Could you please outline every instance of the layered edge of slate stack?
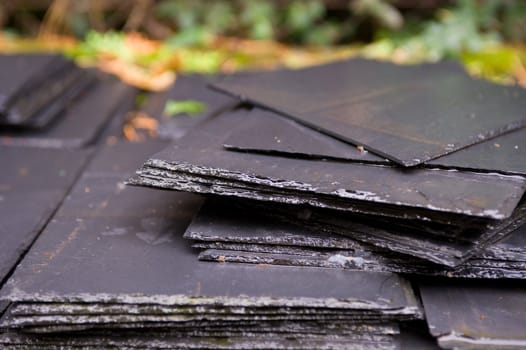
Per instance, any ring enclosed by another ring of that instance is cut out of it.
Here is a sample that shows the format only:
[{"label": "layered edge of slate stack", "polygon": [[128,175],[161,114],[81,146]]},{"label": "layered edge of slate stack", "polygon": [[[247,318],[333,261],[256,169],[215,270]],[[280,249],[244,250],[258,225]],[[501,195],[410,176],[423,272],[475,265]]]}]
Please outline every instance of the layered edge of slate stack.
[{"label": "layered edge of slate stack", "polygon": [[[316,160],[294,159],[227,151],[222,148],[223,140],[236,130],[237,122],[244,119],[245,112],[238,111],[220,115],[203,124],[178,143],[151,157],[139,171],[137,176],[130,180],[132,184],[193,192],[277,202],[293,207],[302,204],[314,207],[318,223],[338,233],[346,233],[379,246],[451,266],[457,265],[520,226],[524,217],[520,209],[514,210],[524,193],[525,181],[522,177],[431,169],[402,170],[390,167]],[[338,211],[370,216],[369,223],[379,221],[380,226],[373,230],[366,230],[359,224],[355,223],[349,228],[349,221],[335,215]],[[382,228],[382,217],[397,218],[401,225],[399,229],[391,233]],[[449,252],[442,249],[443,245],[450,245]],[[336,210],[325,215],[325,209]],[[424,245],[416,247],[419,238]],[[412,228],[413,234],[402,227]],[[434,229],[435,222],[443,224]],[[455,242],[450,239],[456,236],[460,237]],[[377,239],[370,240],[373,232]]]},{"label": "layered edge of slate stack", "polygon": [[8,146],[24,146],[46,148],[82,148],[94,143],[101,131],[113,117],[124,115],[133,104],[135,95],[136,89],[107,74],[100,72],[90,72],[96,81],[90,89],[60,113],[59,118],[42,130],[12,129],[5,128],[0,134],[0,144]]},{"label": "layered edge of slate stack", "polygon": [[526,345],[526,312],[525,308],[526,288],[525,283],[513,282],[501,282],[497,285],[489,281],[436,281],[426,280],[418,283],[426,314],[427,323],[431,334],[436,337],[440,346],[445,349],[479,349],[484,350],[523,349]]},{"label": "layered edge of slate stack", "polygon": [[[349,60],[292,71],[268,72],[258,76],[233,78],[212,85],[216,88],[253,104],[266,107],[315,129],[354,144],[363,145],[368,149],[403,166],[414,166],[524,126],[526,122],[523,112],[526,92],[519,87],[506,87],[469,77],[466,73],[448,63],[399,66],[389,63],[354,58]],[[507,118],[494,118],[503,115]]]},{"label": "layered edge of slate stack", "polygon": [[183,236],[194,241],[192,246],[202,250],[199,254],[199,259],[207,261],[299,266],[313,266],[318,267],[375,271],[382,271],[461,278],[492,278],[525,279],[524,267],[526,266],[526,225],[522,226],[501,242],[492,246],[455,268],[447,268],[407,255],[397,254],[385,249],[379,249],[348,237],[327,233],[306,225],[298,226],[261,213],[267,212],[256,206],[252,210],[249,203],[236,203],[231,201],[208,199],[193,219]]},{"label": "layered edge of slate stack", "polygon": [[2,242],[0,246],[0,282],[4,282],[6,278],[49,220],[66,195],[83,168],[91,151],[71,151],[5,147],[0,146],[0,160],[2,167],[0,175],[0,235]]},{"label": "layered edge of slate stack", "polygon": [[[69,348],[107,344],[125,347],[148,347],[169,348],[180,345],[190,348],[310,348],[327,347],[348,348],[351,343],[357,349],[399,349],[397,322],[423,318],[421,307],[409,284],[404,278],[391,273],[274,266],[263,268],[250,265],[221,265],[196,261],[195,252],[182,236],[201,199],[189,194],[124,186],[123,182],[146,156],[166,145],[158,142],[138,144],[120,144],[104,147],[78,181],[59,210],[1,291],[1,298],[11,302],[11,306],[2,318],[1,327],[6,331],[0,337],[0,342],[7,348],[28,347]],[[267,337],[261,334],[266,331],[281,335]]]},{"label": "layered edge of slate stack", "polygon": [[[42,128],[50,124],[68,104],[80,95],[95,81],[89,71],[80,68],[60,55],[46,55],[10,55],[1,57],[1,66],[4,83],[9,86],[0,86],[0,92],[2,96],[1,115],[0,122],[5,125],[28,128]],[[33,74],[28,75],[29,71]]]}]

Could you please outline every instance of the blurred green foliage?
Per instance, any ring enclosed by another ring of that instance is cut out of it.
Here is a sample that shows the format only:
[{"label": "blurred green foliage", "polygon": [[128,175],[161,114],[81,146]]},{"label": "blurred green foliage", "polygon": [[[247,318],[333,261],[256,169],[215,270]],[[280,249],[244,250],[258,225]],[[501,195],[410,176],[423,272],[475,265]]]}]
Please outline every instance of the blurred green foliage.
[{"label": "blurred green foliage", "polygon": [[171,117],[183,114],[191,115],[195,115],[204,112],[207,108],[205,104],[201,102],[192,100],[188,100],[180,101],[170,99],[166,102],[164,110],[164,115]]},{"label": "blurred green foliage", "polygon": [[[135,30],[145,32],[148,36],[170,40],[174,46],[203,45],[210,34],[228,35],[256,39],[271,39],[297,44],[329,45],[353,42],[369,42],[379,37],[396,39],[409,36],[418,36],[417,43],[407,43],[407,45],[422,45],[432,49],[434,55],[449,55],[462,49],[476,49],[490,41],[501,40],[518,43],[526,41],[526,0],[429,0],[424,2],[416,0],[341,0],[335,1],[309,0],[121,0],[91,1],[87,0],[60,0],[61,7],[50,21],[58,30],[83,37],[93,29],[100,31],[117,30]],[[46,9],[58,2],[54,0],[20,0],[0,2],[0,27],[21,32],[34,32],[40,22],[48,26]],[[429,16],[434,13],[438,16]]]},{"label": "blurred green foliage", "polygon": [[255,39],[275,39],[298,44],[304,44],[327,45],[336,43],[342,38],[350,33],[352,19],[342,18],[337,22],[327,14],[327,9],[323,2],[318,0],[296,0],[283,3],[264,0],[257,0],[238,2],[222,0],[211,1],[163,0],[158,3],[155,9],[160,18],[168,20],[171,27],[177,31],[177,35],[169,39],[173,42],[189,44],[202,44],[208,33],[224,35],[233,35]]},{"label": "blurred green foliage", "polygon": [[169,59],[173,56],[173,52],[169,45],[163,45],[156,50],[146,51],[139,54],[133,48],[126,44],[125,33],[110,31],[105,33],[101,33],[94,31],[90,31],[86,36],[83,42],[66,52],[68,54],[81,62],[84,61],[92,61],[96,56],[105,55],[116,57],[126,62],[133,62],[145,66],[155,62]]}]

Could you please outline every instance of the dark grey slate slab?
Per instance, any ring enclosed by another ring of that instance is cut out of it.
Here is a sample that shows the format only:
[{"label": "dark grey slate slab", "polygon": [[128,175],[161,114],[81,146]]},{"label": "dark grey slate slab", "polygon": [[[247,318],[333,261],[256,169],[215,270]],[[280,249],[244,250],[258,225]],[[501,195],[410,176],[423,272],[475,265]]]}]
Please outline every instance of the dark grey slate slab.
[{"label": "dark grey slate slab", "polygon": [[[216,91],[208,87],[207,82],[203,76],[195,75],[178,75],[175,84],[166,91],[159,93],[150,94],[142,111],[159,120],[158,134],[162,139],[171,140],[180,138],[194,126],[204,120],[231,108],[239,103],[237,99]],[[164,113],[165,104],[168,100],[183,101],[190,100],[200,102],[206,106],[206,110],[202,113],[193,115],[189,115],[185,114],[173,116],[169,116]]]},{"label": "dark grey slate slab", "polygon": [[[163,145],[133,144],[119,144],[104,150],[90,165],[72,191],[69,197],[2,290],[2,298],[11,301],[114,302],[128,304],[153,303],[170,305],[193,304],[217,304],[219,299],[223,305],[244,306],[257,305],[327,307],[344,308],[388,312],[388,316],[407,315],[418,317],[418,306],[403,278],[393,274],[278,267],[263,269],[252,266],[223,266],[198,262],[188,242],[181,236],[200,201],[192,195],[166,191],[158,191],[124,186],[123,182],[148,154],[152,153]],[[327,284],[335,287],[327,290]]]},{"label": "dark grey slate slab", "polygon": [[62,151],[4,147],[0,147],[0,160],[2,167],[0,174],[0,242],[0,283],[4,280],[36,238],[51,216],[60,204],[79,174],[88,158],[89,151]]},{"label": "dark grey slate slab", "polygon": [[[139,175],[144,178],[157,176],[167,178],[164,186],[182,190],[176,183],[178,174],[186,174],[196,177],[215,177],[218,186],[222,183],[243,183],[246,187],[255,186],[269,190],[276,189],[276,195],[266,200],[281,201],[277,193],[295,193],[306,196],[315,196],[309,205],[331,207],[344,210],[367,212],[373,211],[381,215],[395,215],[403,207],[407,208],[406,217],[411,215],[411,208],[421,211],[422,217],[429,216],[439,213],[461,214],[467,216],[494,219],[503,219],[510,216],[523,194],[525,181],[523,178],[477,173],[419,169],[407,171],[397,168],[373,166],[361,164],[293,159],[202,148],[188,148],[178,145],[173,145],[150,158]],[[210,187],[207,192],[213,193],[214,188]],[[361,207],[375,203],[367,209]],[[174,181],[169,183],[171,174]]]},{"label": "dark grey slate slab", "polygon": [[445,349],[523,349],[526,345],[526,284],[517,282],[501,283],[497,284],[487,281],[472,282],[460,281],[424,281],[419,284],[427,321],[431,334],[437,338],[440,346]]},{"label": "dark grey slate slab", "polygon": [[[351,145],[302,125],[270,111],[255,108],[246,112],[243,127],[233,132],[225,141],[225,148],[233,150],[268,153],[300,157],[336,159],[365,163],[394,164],[365,150],[360,151],[355,145]],[[526,127],[511,132],[430,161],[423,165],[429,168],[442,167],[509,174],[526,175],[526,145]]]},{"label": "dark grey slate slab", "polygon": [[98,73],[95,85],[73,104],[63,111],[60,118],[43,130],[36,130],[4,129],[0,131],[0,144],[14,146],[24,146],[48,148],[80,148],[92,144],[110,119],[117,115],[123,115],[132,107],[136,90],[114,78],[105,74]]},{"label": "dark grey slate slab", "polygon": [[[345,234],[381,247],[412,255],[450,266],[456,266],[472,255],[503,237],[521,224],[522,217],[519,211],[514,210],[523,193],[523,178],[496,174],[483,174],[435,169],[404,169],[382,166],[319,160],[296,159],[226,151],[222,146],[224,138],[242,124],[246,112],[239,110],[234,113],[220,115],[205,122],[175,145],[152,157],[130,182],[134,184],[186,191],[298,205],[303,204],[316,207],[369,215],[369,227],[365,227],[352,220],[342,218],[342,214],[331,212],[319,219],[300,222],[322,230]],[[494,207],[496,196],[500,197],[499,202],[507,207],[507,215],[512,215],[503,222],[487,220],[507,217]],[[384,217],[403,219],[397,230]],[[285,212],[284,216],[295,217],[294,210]],[[375,229],[371,231],[370,222],[379,221]],[[511,184],[510,192],[503,187]],[[307,206],[298,210],[310,210]]]},{"label": "dark grey slate slab", "polygon": [[399,348],[390,338],[376,339],[372,336],[368,339],[354,339],[343,336],[313,336],[283,337],[283,335],[271,333],[267,335],[249,335],[226,337],[184,337],[159,334],[148,336],[135,334],[122,337],[117,336],[95,337],[86,336],[77,338],[57,337],[35,340],[28,336],[5,334],[0,341],[4,342],[6,349],[19,349],[18,344],[24,349],[36,349],[40,346],[46,346],[46,349],[71,349],[84,348],[110,349],[115,348],[138,349],[172,349],[176,348],[193,349],[284,349],[292,350],[299,349],[337,349],[360,350],[394,350]]},{"label": "dark grey slate slab", "polygon": [[275,110],[311,127],[351,143],[364,146],[375,153],[405,166],[413,166],[444,155],[526,125],[524,90],[518,87],[506,87],[471,78],[449,64],[402,66],[360,59],[359,58],[295,71],[266,73],[256,76],[234,78],[213,85],[218,89],[229,93],[249,102]]},{"label": "dark grey slate slab", "polygon": [[209,261],[221,263],[234,263],[257,264],[261,266],[272,265],[315,267],[383,272],[392,272],[410,274],[434,276],[441,276],[450,278],[487,279],[525,279],[524,269],[526,266],[526,262],[490,261],[474,258],[458,268],[450,269],[438,268],[430,264],[414,259],[405,259],[401,257],[390,257],[388,253],[383,256],[376,254],[367,254],[345,251],[323,252],[316,254],[305,255],[274,252],[267,252],[240,250],[216,249],[205,249],[199,254],[198,258],[203,261]]},{"label": "dark grey slate slab", "polygon": [[268,216],[258,214],[259,210],[251,210],[246,204],[244,207],[233,205],[224,200],[220,201],[208,200],[195,216],[184,234],[185,238],[206,242],[230,242],[256,244],[265,244],[316,248],[351,249],[359,249],[364,245],[344,236],[331,235],[306,226],[300,228],[295,225],[275,219],[271,220]]},{"label": "dark grey slate slab", "polygon": [[244,119],[239,122],[243,124],[234,131],[224,140],[225,148],[232,150],[267,153],[279,155],[287,155],[296,157],[336,159],[367,163],[375,163],[388,165],[393,163],[366,150],[361,151],[355,146],[300,124],[274,112],[256,107],[251,109],[246,109]]},{"label": "dark grey slate slab", "polygon": [[15,99],[17,95],[21,92],[29,90],[35,81],[44,80],[49,76],[49,70],[45,68],[52,66],[61,60],[57,55],[43,54],[26,54],[24,55],[0,55],[0,111],[5,114],[9,102]]},{"label": "dark grey slate slab", "polygon": [[[68,61],[60,55],[48,56],[50,55],[20,56],[15,55],[11,56],[3,56],[4,65],[0,61],[0,69],[13,70],[9,72],[3,73],[7,79],[11,78],[13,86],[3,88],[5,92],[1,124],[20,127],[41,128],[47,125],[58,116],[61,111],[87,88],[93,80],[89,72],[79,68],[72,62]],[[25,73],[15,72],[24,68],[35,73],[28,77]],[[35,71],[31,68],[26,67],[32,63],[41,68]]]},{"label": "dark grey slate slab", "polygon": [[[16,121],[12,120],[8,120],[7,124],[16,128],[29,129],[41,129],[47,126],[60,117],[62,111],[70,105],[90,87],[94,82],[94,78],[89,71],[86,71],[76,68],[62,77],[56,77],[48,84],[51,86],[45,86],[38,93],[44,95],[50,94],[49,91],[53,91],[53,98],[49,98],[49,101],[37,101],[41,98],[32,94],[25,96],[16,105],[25,106],[29,106],[23,109],[19,107],[19,114],[27,115],[27,117],[17,119]],[[62,91],[59,93],[59,86]],[[30,116],[31,108],[33,110]]]},{"label": "dark grey slate slab", "polygon": [[[166,173],[157,169],[142,168],[140,178],[135,177],[131,181],[135,184],[201,193],[209,193],[253,199],[260,201],[270,201],[293,204],[289,205],[282,204],[269,207],[275,215],[299,225],[309,225],[321,231],[346,235],[379,247],[418,257],[449,266],[457,266],[474,254],[503,238],[517,228],[525,223],[524,205],[519,207],[508,219],[473,226],[467,222],[462,224],[448,225],[417,220],[411,217],[400,220],[401,215],[409,215],[403,211],[390,225],[388,218],[376,215],[352,215],[340,212],[349,208],[342,206],[335,207],[334,202],[320,202],[317,197],[300,195],[288,192],[280,192],[250,188],[238,183],[223,182],[217,178],[212,178]],[[326,207],[339,210],[310,209],[297,204],[307,204],[318,206],[322,203]],[[310,213],[309,217],[298,216],[297,213],[306,211]],[[367,209],[359,208],[362,214]],[[351,210],[356,211],[355,207]]]},{"label": "dark grey slate slab", "polygon": [[524,279],[526,236],[526,225],[511,233],[509,237],[479,253],[457,268],[446,268],[406,255],[393,253],[386,249],[380,249],[360,242],[354,239],[329,233],[312,225],[297,226],[269,215],[269,210],[259,207],[250,210],[250,205],[237,206],[225,201],[208,201],[195,216],[183,237],[197,241],[193,246],[211,250],[200,253],[200,259],[209,261],[242,262],[246,263],[344,268],[362,270],[400,272],[404,273],[469,278],[509,278]]},{"label": "dark grey slate slab", "polygon": [[526,128],[521,128],[490,140],[471,146],[467,148],[440,158],[431,161],[426,164],[432,166],[451,167],[467,169],[492,171],[511,174],[526,176],[526,138]]},{"label": "dark grey slate slab", "polygon": [[[213,175],[224,180],[236,180],[251,184],[262,185],[283,190],[293,190],[308,193],[316,193],[317,197],[326,196],[358,205],[365,202],[383,206],[382,212],[386,213],[389,206],[396,208],[403,206],[420,208],[425,212],[445,212],[500,219],[510,215],[523,193],[524,179],[511,177],[429,169],[402,169],[341,162],[285,158],[225,151],[222,145],[228,136],[242,126],[246,114],[242,109],[232,113],[226,113],[213,118],[193,131],[175,145],[151,157],[147,164],[153,167],[161,168],[165,167],[172,171],[187,171],[195,175]],[[303,169],[299,173],[296,169]]]}]

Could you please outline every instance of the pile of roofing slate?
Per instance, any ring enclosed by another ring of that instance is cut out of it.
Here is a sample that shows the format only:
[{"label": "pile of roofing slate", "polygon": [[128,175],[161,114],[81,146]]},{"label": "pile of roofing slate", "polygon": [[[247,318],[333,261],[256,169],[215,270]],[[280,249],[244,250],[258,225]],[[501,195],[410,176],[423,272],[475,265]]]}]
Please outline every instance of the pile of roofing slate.
[{"label": "pile of roofing slate", "polygon": [[[211,117],[168,148],[151,156],[129,182],[135,185],[211,195],[193,219],[184,236],[193,241],[193,247],[202,249],[199,260],[248,263],[258,266],[285,265],[343,271],[396,272],[437,278],[448,277],[476,279],[524,279],[526,275],[526,202],[524,198],[526,183],[526,91],[518,87],[502,86],[471,78],[457,66],[449,62],[403,67],[360,58],[297,71],[281,71],[223,79],[212,87],[239,99],[243,104],[234,110]],[[497,322],[505,324],[520,320],[511,304],[480,298],[474,292],[471,308],[496,318],[465,327],[440,319],[441,308],[427,296],[428,321],[442,322],[440,331],[434,328],[436,323],[427,323],[443,348],[519,348],[524,344],[521,333],[494,326],[493,332],[484,332]],[[446,293],[454,288],[442,279],[420,290],[427,295]],[[486,296],[492,293],[492,287],[484,284],[479,293]],[[452,299],[449,309],[457,309],[457,301]],[[511,285],[522,287],[522,281]]]},{"label": "pile of roofing slate", "polygon": [[0,344],[7,349],[139,348],[240,349],[402,349],[402,343],[415,341],[408,331],[400,329],[398,322],[423,319],[421,306],[407,280],[393,273],[276,266],[236,265],[223,265],[197,261],[189,242],[181,236],[202,200],[194,195],[167,191],[155,191],[122,185],[146,156],[166,146],[158,141],[142,144],[118,143],[102,150],[83,173],[57,213],[3,288],[0,298],[11,302],[0,324],[4,331],[0,336]]},{"label": "pile of roofing slate", "polygon": [[[235,94],[243,90],[242,99],[277,110],[280,114],[257,107],[245,107],[211,118],[172,146],[150,157],[130,183],[139,185],[248,199],[241,205],[256,211],[258,216],[276,218],[301,232],[305,227],[321,232],[343,235],[362,242],[407,267],[412,272],[409,255],[429,263],[431,270],[455,268],[473,258],[498,268],[483,251],[524,225],[526,207],[522,199],[526,186],[525,154],[526,90],[474,80],[449,63],[404,67],[364,60],[352,60],[298,71],[288,71],[236,77],[217,84],[218,88]],[[510,251],[509,267],[521,269],[524,255]],[[236,229],[237,220],[231,220],[231,228],[223,224],[224,236],[233,236],[227,231]],[[252,225],[252,230],[260,230],[263,225]],[[501,276],[490,271],[487,275]]]},{"label": "pile of roofing slate", "polygon": [[0,162],[3,166],[0,175],[0,285],[4,282],[48,222],[71,188],[94,152],[93,148],[84,147],[93,144],[109,120],[121,113],[120,109],[133,99],[133,89],[108,76],[79,68],[59,55],[36,54],[32,55],[0,55]]},{"label": "pile of roofing slate", "polygon": [[66,105],[82,93],[93,81],[93,77],[86,71],[79,68],[73,63],[57,55],[0,55],[0,68],[2,75],[0,90],[0,125],[37,128],[47,126],[64,109]]},{"label": "pile of roofing slate", "polygon": [[[101,147],[0,292],[0,347],[8,349],[179,349],[433,349],[440,348],[520,349],[525,346],[526,264],[526,204],[523,198],[526,187],[526,92],[516,87],[499,86],[470,78],[456,65],[448,62],[405,67],[358,59],[302,70],[236,75],[215,81],[213,90],[198,76],[179,77],[174,89],[147,99],[145,111],[159,119],[160,137],[176,141],[170,145],[157,139],[135,144],[119,142]],[[209,108],[198,117],[168,117],[161,114],[166,99],[203,101]],[[0,138],[5,144],[42,145],[35,134],[12,134]],[[70,164],[72,173],[86,161],[64,159],[56,164]],[[61,147],[84,145],[59,138]],[[6,178],[10,179],[28,167],[23,163]],[[91,105],[109,105],[102,94]],[[59,116],[44,133],[67,120]],[[62,199],[71,183],[65,181],[59,191]],[[206,194],[205,199],[185,191]],[[109,88],[107,80],[99,86]]]},{"label": "pile of roofing slate", "polygon": [[26,55],[0,55],[0,144],[10,146],[18,146],[44,148],[80,148],[93,145],[103,130],[114,116],[123,114],[133,107],[135,100],[135,89],[106,74],[92,70],[80,68],[60,55],[50,54],[28,54]]}]

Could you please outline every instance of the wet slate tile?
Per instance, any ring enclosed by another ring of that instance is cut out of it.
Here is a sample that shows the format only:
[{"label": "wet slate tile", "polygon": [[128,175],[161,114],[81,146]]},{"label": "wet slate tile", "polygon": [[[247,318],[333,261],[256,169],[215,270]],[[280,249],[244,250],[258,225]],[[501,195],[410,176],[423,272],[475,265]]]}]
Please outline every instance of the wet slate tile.
[{"label": "wet slate tile", "polygon": [[[242,151],[268,153],[279,155],[299,157],[335,159],[365,163],[369,162],[388,165],[393,163],[365,150],[360,151],[355,145],[351,145],[302,125],[270,111],[255,108],[246,112],[245,120],[241,122],[245,125],[233,132],[224,142],[224,146],[228,149]],[[522,159],[526,159],[526,127],[517,130],[427,162],[423,166],[428,168],[439,167],[490,172],[496,172],[513,175],[526,175],[526,165]]]},{"label": "wet slate tile", "polygon": [[0,109],[4,114],[11,99],[12,100],[22,91],[29,89],[33,80],[45,80],[48,76],[49,72],[46,68],[55,64],[59,59],[56,55],[44,54],[40,55],[36,54],[27,54],[23,55],[0,55],[0,71],[1,77],[0,82]]},{"label": "wet slate tile", "polygon": [[522,282],[513,281],[496,284],[488,281],[469,282],[463,281],[421,281],[419,287],[425,309],[427,322],[432,335],[436,337],[440,346],[445,349],[453,348],[458,349],[521,349],[526,345],[526,312],[525,307],[526,285]]},{"label": "wet slate tile", "polygon": [[[403,206],[409,217],[411,209],[421,210],[422,217],[443,213],[458,214],[474,217],[494,219],[503,219],[510,216],[517,205],[524,191],[524,179],[497,175],[422,169],[416,169],[408,171],[397,168],[372,166],[363,164],[292,159],[203,148],[189,148],[175,144],[161,152],[150,157],[139,174],[138,182],[143,178],[167,177],[165,187],[178,188],[177,175],[187,173],[195,177],[215,178],[217,184],[240,182],[250,186],[276,190],[275,196],[266,200],[280,201],[279,193],[294,193],[315,198],[308,204],[337,208],[339,202],[343,211],[346,206],[350,212],[363,205],[374,204],[367,209],[382,215],[389,215],[389,209],[398,213]],[[214,188],[210,187],[203,190],[213,194]],[[170,176],[174,179],[174,184],[169,184]]]},{"label": "wet slate tile", "polygon": [[[10,125],[18,127],[41,128],[47,125],[56,118],[65,107],[85,90],[87,89],[93,80],[89,72],[80,68],[60,55],[14,55],[10,56],[2,56],[2,63],[0,60],[0,69],[6,70],[3,75],[13,85],[1,87],[4,102],[1,113],[3,117],[0,121],[5,125]],[[27,72],[21,73],[23,69],[34,73],[28,76]],[[32,63],[34,67],[28,68]]]},{"label": "wet slate tile", "polygon": [[413,166],[444,155],[526,125],[526,119],[523,114],[525,91],[518,87],[505,87],[471,78],[449,64],[426,64],[415,66],[402,66],[360,59],[352,59],[345,61],[289,72],[272,72],[246,78],[232,79],[213,85],[218,89],[232,94],[252,103],[273,109],[311,127],[351,143],[364,146],[375,153],[405,166]]},{"label": "wet slate tile", "polygon": [[175,348],[196,349],[323,349],[372,350],[394,350],[399,348],[388,339],[354,339],[354,343],[347,337],[336,336],[286,337],[280,334],[270,334],[266,336],[260,336],[204,337],[187,337],[169,336],[161,334],[150,336],[130,335],[126,337],[113,336],[99,337],[92,337],[88,336],[70,339],[66,337],[58,337],[36,341],[27,336],[8,334],[1,339],[5,342],[6,349],[16,349],[18,344],[23,344],[25,349],[39,348],[37,344],[47,345],[47,349],[55,349],[54,345],[59,349],[72,349],[77,347],[86,348],[95,348],[100,349],[102,345],[111,348],[155,349],[171,349]]},{"label": "wet slate tile", "polygon": [[430,161],[427,166],[438,166],[456,168],[499,172],[514,175],[526,176],[526,163],[522,160],[526,159],[526,128],[522,128],[490,140],[477,144],[440,158]]},{"label": "wet slate tile", "polygon": [[62,151],[4,147],[0,147],[0,160],[2,167],[0,174],[0,241],[0,281],[3,281],[39,234],[68,192],[88,159],[89,151]]},{"label": "wet slate tile", "polygon": [[195,216],[184,234],[184,238],[207,242],[230,242],[254,244],[269,244],[318,248],[349,249],[360,249],[363,245],[347,237],[327,234],[306,226],[299,228],[298,226],[262,215],[259,209],[251,210],[249,205],[234,205],[225,200],[216,200],[208,199]]},{"label": "wet slate tile", "polygon": [[361,151],[355,146],[337,139],[308,127],[304,126],[277,113],[256,107],[251,109],[245,109],[245,118],[241,121],[242,126],[233,131],[224,141],[224,147],[230,150],[257,152],[297,157],[335,159],[346,160],[364,163],[392,164],[393,163],[368,151]]},{"label": "wet slate tile", "polygon": [[[227,303],[245,305],[262,303],[267,305],[327,306],[326,301],[331,300],[333,307],[355,308],[355,300],[367,300],[367,309],[378,310],[389,307],[391,318],[399,313],[418,316],[418,307],[403,279],[393,274],[348,271],[338,272],[321,269],[310,270],[276,267],[261,269],[251,266],[220,266],[197,262],[189,243],[181,237],[200,200],[191,195],[167,191],[157,191],[123,186],[123,181],[140,163],[143,158],[163,145],[148,146],[144,144],[118,144],[103,151],[83,175],[64,204],[7,283],[2,292],[3,297],[11,301],[76,301],[137,303],[184,304],[191,300],[211,303],[217,297]],[[334,285],[329,291],[321,286]]]},{"label": "wet slate tile", "polygon": [[[340,218],[342,214],[328,213],[316,221],[302,222],[308,225],[316,225],[317,229],[345,234],[366,242],[403,253],[409,253],[447,266],[456,266],[472,255],[490,245],[520,225],[521,213],[514,210],[523,193],[521,185],[507,194],[498,188],[508,182],[517,184],[525,180],[517,177],[433,169],[404,169],[366,164],[346,163],[331,161],[286,158],[267,155],[226,151],[222,146],[224,139],[238,128],[246,114],[242,109],[232,113],[217,116],[205,122],[175,145],[152,157],[130,182],[134,184],[201,193],[212,194],[286,204],[310,206],[373,216],[382,224],[383,217],[411,220],[394,232],[392,225],[387,224],[374,230],[376,238],[370,235],[371,229]],[[507,206],[507,214],[511,217],[503,222],[487,220],[506,217],[498,210],[492,210],[496,199],[494,195],[501,196],[500,202]],[[441,223],[441,227],[433,227],[434,222]],[[433,224],[417,223],[428,220]]]},{"label": "wet slate tile", "polygon": [[136,90],[114,78],[105,74],[97,73],[97,82],[74,103],[61,113],[60,119],[56,121],[44,129],[36,130],[23,130],[11,128],[3,128],[0,132],[0,144],[11,146],[23,146],[47,148],[80,148],[93,144],[102,130],[112,117],[123,115],[132,107]]},{"label": "wet slate tile", "polygon": [[[175,145],[152,157],[147,166],[156,161],[174,169],[181,163],[181,167],[190,166],[213,169],[222,169],[214,175],[229,180],[234,176],[227,173],[246,174],[241,176],[245,182],[304,191],[328,195],[348,201],[367,201],[386,206],[396,203],[395,207],[419,207],[426,211],[438,211],[486,217],[501,218],[509,216],[524,191],[519,184],[525,180],[509,177],[504,177],[475,174],[470,172],[455,172],[438,170],[416,169],[407,170],[396,168],[332,161],[283,158],[266,155],[229,152],[222,147],[225,139],[242,127],[246,112],[241,109],[233,112],[222,114],[200,125]],[[498,202],[505,203],[506,209],[493,207]],[[506,186],[506,182],[511,185],[509,191],[497,187]],[[300,173],[294,169],[303,169]],[[163,168],[158,163],[156,167]]]},{"label": "wet slate tile", "polygon": [[455,268],[445,268],[408,255],[399,254],[362,243],[352,238],[329,233],[312,225],[297,226],[278,218],[268,215],[269,211],[259,207],[250,208],[248,204],[235,205],[224,200],[208,200],[195,216],[186,231],[183,237],[197,241],[192,245],[199,248],[217,250],[200,253],[200,258],[209,261],[222,261],[301,266],[316,266],[376,271],[387,271],[414,274],[469,278],[508,278],[525,279],[524,269],[526,258],[524,254],[526,234],[526,224],[513,232],[507,238],[472,257],[462,265]]}]

